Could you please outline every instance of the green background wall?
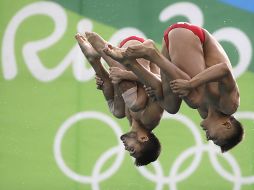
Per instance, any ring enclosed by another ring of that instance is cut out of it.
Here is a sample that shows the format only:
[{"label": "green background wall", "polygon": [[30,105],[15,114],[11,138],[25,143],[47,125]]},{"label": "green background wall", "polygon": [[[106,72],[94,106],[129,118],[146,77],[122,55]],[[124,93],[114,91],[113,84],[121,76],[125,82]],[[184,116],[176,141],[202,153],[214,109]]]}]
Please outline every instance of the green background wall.
[{"label": "green background wall", "polygon": [[[142,190],[146,189],[167,190],[203,190],[254,190],[254,185],[254,76],[254,68],[252,52],[254,41],[254,3],[250,0],[241,1],[197,0],[183,1],[167,0],[115,0],[78,0],[37,1],[29,0],[0,0],[0,41],[1,45],[0,90],[0,190],[38,190],[42,189],[67,190],[125,190],[129,189]],[[245,126],[245,137],[242,143],[227,153],[221,154],[216,146],[206,141],[204,133],[199,126],[201,120],[195,110],[190,109],[184,104],[178,114],[173,116],[165,113],[164,118],[154,132],[160,138],[162,145],[162,152],[158,161],[146,167],[137,168],[119,141],[119,135],[129,130],[127,119],[116,119],[111,115],[101,92],[96,90],[93,71],[81,53],[74,38],[76,31],[95,31],[114,44],[131,34],[142,35],[155,41],[160,49],[163,32],[170,24],[178,21],[188,21],[202,26],[210,31],[221,43],[230,57],[241,93],[241,105],[236,115]]]}]

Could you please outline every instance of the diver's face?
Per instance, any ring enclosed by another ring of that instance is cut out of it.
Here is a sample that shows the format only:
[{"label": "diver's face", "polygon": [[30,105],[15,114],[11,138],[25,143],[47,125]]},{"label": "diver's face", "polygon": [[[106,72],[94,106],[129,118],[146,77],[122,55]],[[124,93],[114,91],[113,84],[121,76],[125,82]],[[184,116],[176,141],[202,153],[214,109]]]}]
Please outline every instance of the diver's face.
[{"label": "diver's face", "polygon": [[228,138],[228,137],[232,135],[234,131],[233,127],[229,119],[227,120],[221,121],[215,122],[217,121],[207,122],[205,121],[201,122],[201,126],[205,132],[206,134],[207,140],[212,140],[214,143],[215,144],[219,146],[223,146]]},{"label": "diver's face", "polygon": [[120,138],[122,141],[124,145],[126,150],[129,151],[130,155],[134,157],[135,158],[139,157],[140,153],[142,149],[142,145],[141,147],[142,141],[141,143],[138,139],[137,133],[135,132],[129,132],[127,133],[122,135]]}]

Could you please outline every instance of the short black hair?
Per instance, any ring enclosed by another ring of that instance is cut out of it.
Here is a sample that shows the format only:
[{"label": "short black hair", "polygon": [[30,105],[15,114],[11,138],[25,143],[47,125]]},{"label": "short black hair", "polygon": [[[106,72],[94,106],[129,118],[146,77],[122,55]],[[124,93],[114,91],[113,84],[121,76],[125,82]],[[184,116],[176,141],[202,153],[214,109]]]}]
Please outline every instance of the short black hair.
[{"label": "short black hair", "polygon": [[227,151],[231,149],[241,142],[243,138],[244,134],[244,130],[242,125],[239,121],[234,118],[234,116],[230,116],[230,123],[231,121],[233,128],[234,126],[235,131],[227,140],[226,138],[226,143],[221,146],[221,151],[222,153]]},{"label": "short black hair", "polygon": [[137,157],[135,161],[135,165],[137,166],[141,166],[146,165],[154,161],[159,157],[161,150],[161,146],[159,141],[157,137],[152,133],[150,133],[148,137],[149,137],[149,140],[142,143],[141,145],[142,147],[142,151],[140,152],[141,156]]}]

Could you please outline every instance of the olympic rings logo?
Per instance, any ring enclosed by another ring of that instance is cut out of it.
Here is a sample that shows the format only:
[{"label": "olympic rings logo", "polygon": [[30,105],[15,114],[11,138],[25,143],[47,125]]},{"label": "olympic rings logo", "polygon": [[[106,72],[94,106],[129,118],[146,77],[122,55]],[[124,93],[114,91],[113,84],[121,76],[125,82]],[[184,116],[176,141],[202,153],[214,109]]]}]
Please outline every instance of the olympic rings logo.
[{"label": "olympic rings logo", "polygon": [[[117,123],[110,117],[102,113],[89,111],[90,112],[81,112],[74,115],[67,119],[60,127],[55,137],[54,146],[54,155],[57,165],[64,174],[75,181],[86,184],[90,184],[93,190],[100,190],[100,182],[109,179],[120,167],[124,159],[125,151],[119,139],[119,138],[122,133],[121,129]],[[254,184],[254,176],[242,176],[241,169],[235,157],[229,153],[225,153],[221,155],[228,163],[231,167],[232,173],[229,172],[222,167],[218,160],[217,155],[220,151],[213,143],[204,144],[197,126],[186,116],[182,114],[170,115],[166,111],[163,116],[163,120],[176,120],[183,123],[192,134],[195,141],[195,145],[188,148],[181,153],[174,161],[168,176],[164,176],[162,167],[159,161],[154,162],[151,164],[155,173],[153,173],[145,167],[137,167],[138,171],[147,179],[156,183],[156,190],[163,190],[164,185],[168,185],[170,190],[177,190],[177,183],[187,179],[187,178],[191,176],[200,165],[202,159],[203,153],[207,152],[211,163],[216,172],[223,178],[233,184],[233,190],[240,190],[242,185]],[[118,144],[104,152],[97,160],[93,168],[91,176],[87,176],[81,175],[75,172],[68,167],[63,159],[61,151],[61,143],[66,132],[77,122],[85,119],[94,119],[99,120],[107,124],[113,131],[116,136]],[[239,119],[249,119],[254,121],[254,112],[238,112],[234,116]],[[116,155],[116,160],[108,170],[101,173],[101,170],[106,161],[114,155]],[[179,171],[182,164],[192,155],[194,156],[192,163],[183,171]]]}]

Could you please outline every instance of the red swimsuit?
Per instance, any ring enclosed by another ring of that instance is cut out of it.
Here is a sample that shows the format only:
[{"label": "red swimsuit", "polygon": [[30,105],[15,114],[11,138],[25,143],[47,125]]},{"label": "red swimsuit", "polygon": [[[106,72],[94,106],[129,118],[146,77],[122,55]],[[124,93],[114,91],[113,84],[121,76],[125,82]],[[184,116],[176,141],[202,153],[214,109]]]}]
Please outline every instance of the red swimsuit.
[{"label": "red swimsuit", "polygon": [[129,37],[128,37],[121,41],[119,46],[120,48],[127,42],[131,40],[136,40],[141,42],[142,44],[145,40],[144,39],[136,36],[131,36]]},{"label": "red swimsuit", "polygon": [[169,48],[168,33],[172,30],[176,28],[185,28],[191,31],[196,35],[198,36],[202,44],[204,43],[205,39],[205,34],[203,29],[202,28],[195,25],[194,25],[187,23],[180,22],[175,24],[174,24],[168,27],[164,32],[164,40],[166,44],[168,50]]}]

